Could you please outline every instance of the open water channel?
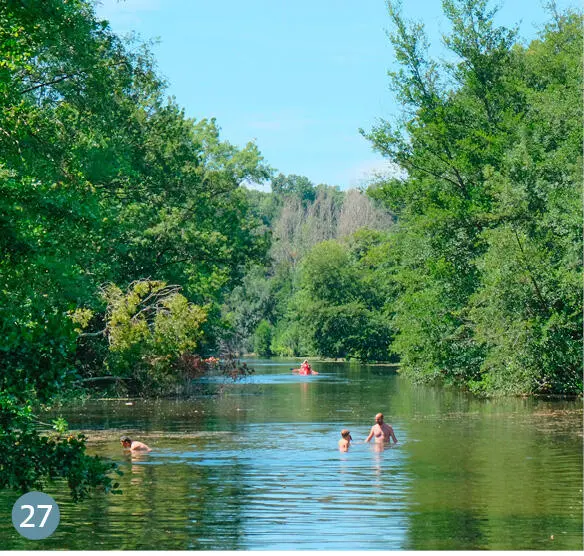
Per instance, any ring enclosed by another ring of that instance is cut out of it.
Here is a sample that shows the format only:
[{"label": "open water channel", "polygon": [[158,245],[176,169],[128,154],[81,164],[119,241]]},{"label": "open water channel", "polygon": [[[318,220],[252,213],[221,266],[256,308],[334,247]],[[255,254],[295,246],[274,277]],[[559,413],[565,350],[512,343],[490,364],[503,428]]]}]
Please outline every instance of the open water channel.
[{"label": "open water channel", "polygon": [[[209,381],[198,399],[150,401],[92,401],[62,410],[71,427],[86,432],[90,451],[120,463],[122,495],[95,494],[80,504],[72,504],[65,484],[45,488],[59,503],[62,520],[56,532],[46,540],[32,541],[20,537],[11,526],[10,512],[17,493],[0,492],[0,549],[341,549],[432,550],[447,549],[553,549],[574,550],[583,548],[583,440],[582,401],[548,401],[529,399],[479,400],[459,391],[413,385],[389,367],[342,363],[314,363],[318,376],[298,376],[289,372],[298,360],[248,360],[255,373],[240,383],[225,387],[219,396],[213,394],[223,385]],[[379,411],[394,428],[399,443],[384,450],[363,443]],[[123,454],[118,441],[125,433],[153,447],[152,453],[136,457]],[[354,442],[347,454],[337,451],[341,428],[350,428]]]}]

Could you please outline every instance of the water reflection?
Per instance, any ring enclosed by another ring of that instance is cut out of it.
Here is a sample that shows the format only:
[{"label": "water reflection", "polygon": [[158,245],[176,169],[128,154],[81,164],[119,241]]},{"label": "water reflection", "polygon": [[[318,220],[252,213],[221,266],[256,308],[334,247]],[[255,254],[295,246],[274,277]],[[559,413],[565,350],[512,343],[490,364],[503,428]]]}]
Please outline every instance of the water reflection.
[{"label": "water reflection", "polygon": [[[123,473],[120,496],[98,494],[76,506],[69,501],[65,484],[47,488],[61,506],[61,524],[53,537],[32,544],[12,530],[9,511],[18,495],[0,491],[0,548],[87,549],[355,549],[582,549],[582,402],[540,402],[532,400],[479,401],[459,392],[411,385],[386,369],[352,364],[316,363],[317,377],[297,377],[288,372],[293,362],[263,362],[260,371],[245,382],[226,389],[220,398],[210,394],[221,385],[207,384],[209,395],[195,400],[135,401],[133,405],[103,401],[70,408],[65,416],[73,427],[87,431],[91,451],[119,462]],[[364,444],[374,412],[382,411],[400,439],[399,445]],[[138,437],[154,449],[149,453],[123,454],[118,441],[121,431]],[[355,439],[347,453],[338,450],[339,432],[347,427]]]}]

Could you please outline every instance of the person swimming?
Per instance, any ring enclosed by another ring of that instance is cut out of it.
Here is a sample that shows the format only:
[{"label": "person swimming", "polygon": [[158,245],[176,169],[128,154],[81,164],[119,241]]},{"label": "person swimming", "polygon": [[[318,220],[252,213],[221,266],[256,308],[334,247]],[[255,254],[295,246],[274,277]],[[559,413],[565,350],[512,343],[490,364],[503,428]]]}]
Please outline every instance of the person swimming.
[{"label": "person swimming", "polygon": [[151,448],[145,444],[141,442],[137,441],[132,441],[130,437],[126,436],[120,437],[120,442],[124,450],[150,452]]},{"label": "person swimming", "polygon": [[338,443],[340,451],[347,452],[350,446],[350,442],[352,441],[352,438],[348,429],[343,429],[341,432],[341,438]]}]

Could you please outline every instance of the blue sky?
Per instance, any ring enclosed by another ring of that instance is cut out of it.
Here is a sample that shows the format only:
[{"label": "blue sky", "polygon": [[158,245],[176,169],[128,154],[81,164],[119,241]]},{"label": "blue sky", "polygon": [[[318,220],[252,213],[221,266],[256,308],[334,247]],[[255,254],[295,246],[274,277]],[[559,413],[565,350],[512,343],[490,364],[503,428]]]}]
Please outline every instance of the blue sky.
[{"label": "blue sky", "polygon": [[[216,117],[224,139],[241,146],[254,139],[267,163],[282,173],[305,175],[314,182],[340,186],[344,188],[357,186],[388,165],[357,132],[360,127],[367,129],[380,117],[390,119],[398,110],[388,86],[387,70],[394,67],[392,50],[386,35],[389,25],[385,2],[381,0],[179,0],[102,0],[96,9],[99,16],[110,21],[113,30],[121,34],[136,31],[143,40],[158,39],[159,43],[153,47],[160,74],[168,80],[168,93],[174,96],[189,116],[198,119]],[[510,26],[519,23],[520,37],[534,39],[537,26],[548,19],[540,0],[505,0],[501,5],[497,21]],[[403,0],[403,10],[407,17],[424,22],[437,58],[443,53],[439,37],[449,29],[438,0]],[[579,6],[579,0],[557,0],[558,8]]]}]

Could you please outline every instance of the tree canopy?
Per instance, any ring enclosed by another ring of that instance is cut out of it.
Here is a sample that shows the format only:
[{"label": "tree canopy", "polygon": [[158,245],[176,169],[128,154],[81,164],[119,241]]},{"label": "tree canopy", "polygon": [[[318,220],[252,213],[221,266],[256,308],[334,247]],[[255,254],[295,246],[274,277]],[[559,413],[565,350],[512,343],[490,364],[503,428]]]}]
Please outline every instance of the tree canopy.
[{"label": "tree canopy", "polygon": [[[1,410],[22,442],[34,442],[40,459],[50,458],[65,444],[58,444],[43,454],[30,426],[27,407],[49,402],[79,381],[106,373],[141,378],[139,360],[164,357],[172,367],[182,352],[193,348],[192,337],[201,351],[217,344],[222,296],[244,275],[246,267],[263,259],[267,248],[267,237],[261,221],[252,215],[242,183],[267,179],[272,174],[253,142],[240,149],[223,140],[215,120],[190,120],[173,99],[165,98],[165,84],[159,77],[147,46],[122,40],[94,12],[92,1],[37,0],[28,2],[7,2],[0,4],[0,148],[3,154],[0,164],[0,354],[3,370],[0,376]],[[144,313],[122,332],[118,300],[132,283],[148,288],[160,284],[177,284],[181,291],[160,308],[149,332],[143,331]],[[39,476],[68,475],[74,471],[48,465]],[[167,378],[167,371],[138,382],[155,388]],[[11,466],[18,454],[4,450],[2,466]],[[13,477],[2,484],[23,487],[36,485]],[[139,338],[122,347],[122,334]],[[74,452],[80,455],[84,447],[82,441]]]},{"label": "tree canopy", "polygon": [[[264,355],[344,357],[370,361],[398,360],[402,371],[414,379],[454,384],[480,394],[574,394],[582,391],[582,14],[550,8],[550,18],[536,39],[525,45],[514,30],[498,25],[487,0],[442,0],[450,28],[443,40],[450,53],[447,61],[433,60],[422,25],[405,21],[397,2],[388,3],[396,65],[389,78],[402,112],[361,133],[403,173],[377,180],[366,191],[313,183],[306,176],[275,174],[252,141],[240,148],[223,139],[215,119],[192,120],[167,92],[147,45],[115,35],[106,21],[98,20],[90,0],[26,0],[0,3],[0,363],[0,488],[39,489],[47,480],[66,479],[76,500],[98,485],[115,492],[111,465],[86,455],[84,436],[68,434],[65,422],[41,423],[36,416],[41,409],[92,381],[112,378],[141,395],[163,395],[180,380],[199,374],[204,357],[226,351],[252,351]],[[250,190],[245,186],[270,182],[271,193]],[[25,454],[34,464],[21,465]]]},{"label": "tree canopy", "polygon": [[515,31],[496,25],[486,0],[445,0],[442,7],[452,27],[444,42],[454,56],[452,63],[439,63],[429,57],[422,26],[406,22],[395,3],[388,4],[394,28],[391,38],[400,68],[390,74],[392,86],[403,107],[402,116],[394,122],[383,121],[366,134],[374,148],[407,170],[407,177],[378,183],[370,193],[395,211],[398,219],[391,258],[394,269],[391,278],[397,288],[393,321],[396,334],[393,348],[399,355],[403,370],[416,378],[454,382],[482,392],[576,392],[582,390],[581,359],[582,306],[581,277],[582,106],[580,101],[582,78],[582,19],[577,13],[554,14],[537,39],[526,47],[517,40]]}]

